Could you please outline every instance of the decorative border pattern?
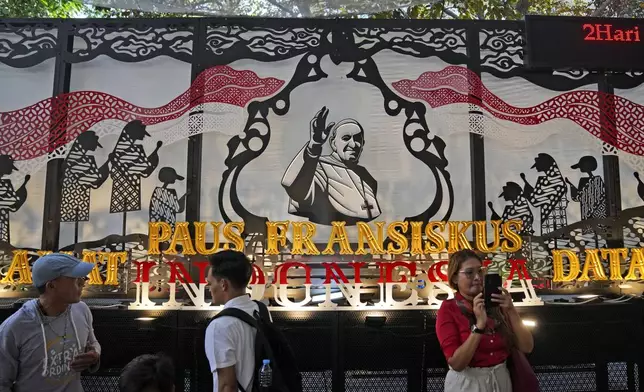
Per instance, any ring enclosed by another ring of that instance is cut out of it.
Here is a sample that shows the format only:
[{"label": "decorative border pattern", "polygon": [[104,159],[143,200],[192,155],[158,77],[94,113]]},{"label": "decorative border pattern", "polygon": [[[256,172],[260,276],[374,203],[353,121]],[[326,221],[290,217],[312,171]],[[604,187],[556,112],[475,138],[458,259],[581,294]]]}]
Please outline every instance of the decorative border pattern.
[{"label": "decorative border pattern", "polygon": [[105,55],[119,61],[128,62],[140,62],[159,56],[168,56],[181,61],[188,62],[192,61],[192,50],[194,35],[194,27],[191,23],[170,25],[163,27],[156,27],[140,25],[130,26],[99,26],[91,24],[82,24],[74,25],[72,30],[75,39],[73,52],[66,58],[73,63],[91,60],[101,55]]},{"label": "decorative border pattern", "polygon": [[523,62],[525,57],[523,31],[519,29],[512,29],[502,28],[500,29],[481,29],[479,33],[481,40],[480,46],[482,71],[487,72],[499,78],[522,77],[540,86],[557,91],[564,91],[576,88],[596,82],[595,76],[583,70],[571,70],[547,72],[532,72],[526,69]]},{"label": "decorative border pattern", "polygon": [[13,24],[10,22],[0,22],[0,62],[11,67],[20,68],[28,68],[39,64],[48,59],[55,57],[58,40],[57,37],[57,29],[54,25],[42,23],[38,23],[22,25]]},{"label": "decorative border pattern", "polygon": [[[431,133],[425,118],[426,108],[424,104],[405,100],[393,91],[383,80],[375,62],[357,42],[336,40],[334,35],[332,41],[310,52],[300,60],[292,77],[284,89],[270,99],[250,104],[248,108],[248,121],[242,135],[233,137],[228,143],[229,153],[225,161],[226,168],[219,191],[219,206],[224,221],[232,221],[234,216],[239,216],[245,223],[245,233],[263,233],[265,229],[265,222],[271,218],[255,215],[244,207],[237,192],[237,183],[240,172],[253,160],[261,155],[270,141],[271,129],[268,117],[270,111],[280,116],[287,114],[290,107],[290,94],[296,88],[306,83],[315,82],[327,77],[321,67],[321,59],[328,54],[335,63],[353,62],[355,68],[346,76],[360,83],[367,83],[379,89],[383,95],[385,112],[391,116],[396,116],[404,112],[406,118],[402,136],[409,153],[418,159],[430,169],[438,185],[433,199],[424,211],[413,217],[405,218],[411,221],[428,221],[432,219],[449,220],[454,206],[454,191],[447,168],[448,162],[445,156],[445,142],[438,136]],[[443,217],[436,216],[442,210],[446,211]]]},{"label": "decorative border pattern", "polygon": [[[410,153],[430,169],[441,188],[436,191],[435,199],[411,220],[448,219],[453,207],[453,194],[443,139],[432,134],[425,119],[425,106],[414,97],[405,97],[382,80],[373,56],[385,50],[417,58],[437,57],[450,64],[476,66],[475,70],[501,78],[519,77],[554,91],[566,91],[599,82],[597,75],[583,71],[532,72],[523,67],[523,51],[522,22],[327,20],[313,22],[298,20],[234,19],[200,19],[125,21],[3,21],[0,25],[0,62],[11,67],[31,67],[56,56],[56,92],[65,91],[70,75],[64,64],[88,61],[102,55],[124,62],[145,61],[162,55],[193,64],[193,77],[213,65],[228,65],[238,60],[277,61],[298,57],[299,63],[290,80],[270,94],[250,100],[246,107],[248,118],[243,134],[232,138],[228,144],[229,152],[219,197],[221,211],[225,220],[245,219],[248,232],[262,232],[267,218],[255,215],[244,207],[236,194],[237,179],[245,166],[263,152],[270,141],[271,129],[269,118],[271,112],[281,117],[288,112],[291,92],[302,84],[316,82],[327,76],[321,68],[321,59],[326,56],[336,63],[351,63],[354,68],[346,77],[377,87],[381,91],[385,112],[391,116],[406,115],[406,122],[400,134]],[[70,121],[70,99],[59,96],[46,105],[33,109],[47,126],[36,142],[46,145],[43,159],[60,158],[63,154],[63,143],[57,144],[57,137],[66,142],[65,136],[50,133],[49,122]],[[611,139],[604,143],[604,153],[618,154],[620,160],[626,155],[619,150],[629,143],[620,135],[618,126],[643,110],[617,99],[614,118],[617,125],[602,130],[601,137]],[[621,89],[632,88],[644,82],[644,73],[608,74],[608,84]],[[199,112],[203,107],[201,102],[191,106],[188,129],[196,135],[205,119]],[[469,131],[481,129],[484,118],[475,114],[481,103],[466,100],[471,110]],[[568,235],[556,234],[571,246],[582,246],[586,242],[576,228],[570,228]],[[553,238],[535,238],[530,253],[547,254]],[[469,59],[467,39],[474,32],[479,39],[480,58]],[[642,229],[634,224],[624,229],[624,237],[633,242],[632,234]],[[571,116],[554,101],[555,108],[547,116]],[[74,48],[67,53],[67,42],[60,42],[69,32],[74,39]],[[643,142],[635,135],[637,151],[631,153],[641,154]],[[588,121],[597,122],[596,114],[583,112]],[[549,260],[545,257],[531,259],[548,267]],[[577,96],[580,101],[592,101],[595,97]],[[450,203],[444,216],[437,216],[440,211],[445,211],[445,203]],[[502,102],[491,100],[492,106],[498,108]],[[44,236],[51,236],[52,230],[45,230]],[[462,93],[470,95],[469,87]],[[58,29],[64,33],[58,39]],[[513,108],[508,114],[518,114]],[[196,176],[194,171],[186,176]]]},{"label": "decorative border pattern", "polygon": [[324,30],[316,27],[300,28],[291,28],[287,27],[273,28],[256,26],[250,27],[239,25],[211,25],[207,27],[206,40],[206,55],[213,55],[219,58],[225,58],[224,62],[229,63],[231,59],[248,58],[263,61],[274,61],[291,58],[304,53],[321,45]]}]

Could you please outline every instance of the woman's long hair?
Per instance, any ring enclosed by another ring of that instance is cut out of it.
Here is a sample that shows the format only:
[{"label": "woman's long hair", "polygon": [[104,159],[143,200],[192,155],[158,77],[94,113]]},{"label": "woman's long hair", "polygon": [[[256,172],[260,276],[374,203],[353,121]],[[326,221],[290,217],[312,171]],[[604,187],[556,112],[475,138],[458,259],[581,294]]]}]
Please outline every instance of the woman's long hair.
[{"label": "woman's long hair", "polygon": [[[451,255],[449,260],[447,276],[448,276],[450,287],[458,291],[457,277],[464,262],[470,259],[474,259],[479,261],[483,266],[483,257],[476,251],[468,249],[464,249],[456,252]],[[492,318],[495,322],[495,328],[503,337],[508,347],[508,352],[515,346],[515,337],[509,324],[501,312],[501,308],[497,306],[488,311],[488,317]],[[476,324],[476,319],[472,311],[465,315],[469,318],[470,326]]]}]

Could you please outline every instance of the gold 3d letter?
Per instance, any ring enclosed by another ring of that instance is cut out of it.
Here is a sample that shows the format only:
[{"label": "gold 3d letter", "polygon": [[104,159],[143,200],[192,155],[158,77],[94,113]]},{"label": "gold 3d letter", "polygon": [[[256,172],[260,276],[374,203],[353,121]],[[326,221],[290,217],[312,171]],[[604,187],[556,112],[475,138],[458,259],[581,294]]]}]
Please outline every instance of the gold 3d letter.
[{"label": "gold 3d letter", "polygon": [[[554,271],[553,282],[570,282],[575,280],[579,274],[580,270],[580,265],[579,260],[576,253],[570,250],[563,249],[565,250],[552,250],[553,262],[553,269]],[[569,272],[567,276],[564,276],[563,259],[564,255],[569,260],[570,266]]]}]

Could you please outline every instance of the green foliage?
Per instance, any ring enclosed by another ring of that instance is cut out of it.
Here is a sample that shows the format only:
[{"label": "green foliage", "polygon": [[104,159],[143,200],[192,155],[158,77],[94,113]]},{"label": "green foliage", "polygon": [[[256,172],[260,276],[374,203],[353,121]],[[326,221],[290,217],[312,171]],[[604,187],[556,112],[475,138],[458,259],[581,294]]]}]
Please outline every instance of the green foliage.
[{"label": "green foliage", "polygon": [[521,20],[525,14],[535,14],[557,16],[590,16],[603,2],[608,1],[600,16],[611,17],[644,18],[644,0],[441,0],[432,4],[413,6],[405,10],[397,10],[381,13],[373,17],[380,18],[395,18],[404,15],[408,18],[415,19],[444,19],[449,18],[453,19],[506,20]]},{"label": "green foliage", "polygon": [[[431,4],[414,6],[375,14],[369,17],[380,19],[462,19],[519,20],[526,14],[581,16],[589,16],[606,1],[609,1],[601,9],[601,16],[636,17],[644,17],[644,0],[440,0]],[[0,18],[63,18],[78,17],[117,18],[184,17],[189,15],[114,9],[95,7],[83,4],[81,0],[0,0]],[[232,0],[227,4],[228,12],[251,15],[259,13],[258,3]],[[277,0],[268,0],[272,5],[286,11],[293,11],[284,8]],[[359,16],[347,14],[342,17],[354,18]]]},{"label": "green foliage", "polygon": [[185,17],[190,16],[185,14],[177,14],[150,12],[146,12],[135,10],[125,10],[91,6],[83,4],[81,0],[0,0],[0,18],[69,18],[80,17],[103,18],[149,18],[172,17]]},{"label": "green foliage", "polygon": [[85,7],[80,0],[0,0],[0,18],[61,18],[72,17],[80,13]]}]

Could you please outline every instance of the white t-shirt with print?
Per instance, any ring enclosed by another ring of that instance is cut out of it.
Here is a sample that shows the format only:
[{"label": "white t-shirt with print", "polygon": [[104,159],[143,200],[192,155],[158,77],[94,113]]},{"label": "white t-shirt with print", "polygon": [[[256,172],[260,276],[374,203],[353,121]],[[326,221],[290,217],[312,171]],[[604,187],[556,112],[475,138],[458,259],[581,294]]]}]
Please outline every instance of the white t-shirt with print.
[{"label": "white t-shirt with print", "polygon": [[[255,361],[255,342],[256,332],[254,328],[234,317],[225,316],[214,320],[208,325],[205,335],[205,352],[210,364],[210,369],[213,374],[213,391],[218,392],[218,380],[217,369],[226,368],[234,365],[236,374],[237,380],[247,392],[251,392]],[[259,311],[258,305],[245,295],[229,300],[223,308],[237,308],[253,316],[255,311]]]}]

